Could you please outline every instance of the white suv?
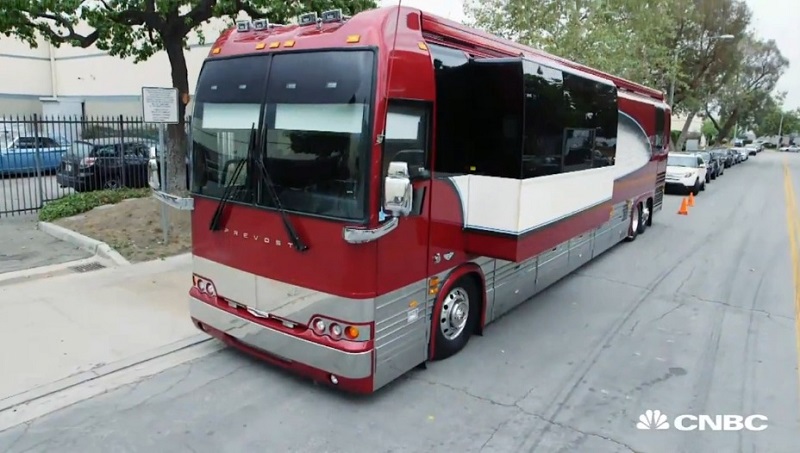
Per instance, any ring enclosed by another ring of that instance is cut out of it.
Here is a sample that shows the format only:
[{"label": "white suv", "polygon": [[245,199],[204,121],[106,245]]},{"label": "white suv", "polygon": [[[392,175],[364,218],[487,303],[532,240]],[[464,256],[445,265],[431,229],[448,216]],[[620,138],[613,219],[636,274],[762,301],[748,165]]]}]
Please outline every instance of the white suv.
[{"label": "white suv", "polygon": [[668,154],[666,177],[666,187],[677,188],[697,194],[701,191],[705,190],[706,178],[708,170],[707,165],[700,155],[692,153],[680,153],[677,152]]}]

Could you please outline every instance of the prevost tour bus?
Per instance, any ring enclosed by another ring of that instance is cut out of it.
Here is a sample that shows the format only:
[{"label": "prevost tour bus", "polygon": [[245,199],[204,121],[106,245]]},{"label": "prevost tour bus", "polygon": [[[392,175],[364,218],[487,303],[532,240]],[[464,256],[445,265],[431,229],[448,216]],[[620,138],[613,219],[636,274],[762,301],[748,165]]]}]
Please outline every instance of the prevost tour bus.
[{"label": "prevost tour bus", "polygon": [[246,21],[223,33],[214,45],[199,75],[192,122],[194,207],[192,218],[194,286],[190,290],[190,315],[198,328],[263,360],[351,392],[371,393],[419,364],[456,354],[487,324],[624,239],[632,239],[646,230],[662,203],[670,113],[662,93],[481,32],[413,8],[389,7],[345,17],[338,11],[304,15],[295,26]]}]

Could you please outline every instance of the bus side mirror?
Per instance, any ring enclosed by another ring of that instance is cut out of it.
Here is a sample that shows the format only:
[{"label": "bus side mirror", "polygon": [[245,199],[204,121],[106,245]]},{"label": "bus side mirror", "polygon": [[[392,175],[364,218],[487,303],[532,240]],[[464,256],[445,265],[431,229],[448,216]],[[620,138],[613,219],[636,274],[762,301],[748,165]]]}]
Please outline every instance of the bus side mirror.
[{"label": "bus side mirror", "polygon": [[395,216],[406,216],[411,212],[412,206],[412,186],[407,162],[390,162],[384,184],[384,210]]}]

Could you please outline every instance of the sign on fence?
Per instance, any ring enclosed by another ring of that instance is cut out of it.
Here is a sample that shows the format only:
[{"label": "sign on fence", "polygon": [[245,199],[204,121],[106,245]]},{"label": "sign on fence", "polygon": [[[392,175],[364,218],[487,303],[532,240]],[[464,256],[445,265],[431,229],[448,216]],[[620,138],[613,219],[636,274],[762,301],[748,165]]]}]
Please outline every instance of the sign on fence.
[{"label": "sign on fence", "polygon": [[142,101],[144,121],[150,123],[175,124],[179,124],[179,109],[178,90],[174,88],[142,87]]}]

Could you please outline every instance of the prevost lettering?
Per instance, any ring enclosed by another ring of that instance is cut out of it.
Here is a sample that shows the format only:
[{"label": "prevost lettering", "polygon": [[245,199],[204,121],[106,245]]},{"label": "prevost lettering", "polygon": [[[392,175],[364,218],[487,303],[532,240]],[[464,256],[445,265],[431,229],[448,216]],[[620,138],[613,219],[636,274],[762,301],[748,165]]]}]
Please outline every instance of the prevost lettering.
[{"label": "prevost lettering", "polygon": [[241,231],[237,230],[232,230],[225,228],[223,232],[226,234],[231,234],[232,236],[247,240],[251,240],[257,242],[261,242],[265,244],[271,244],[277,246],[287,246],[292,247],[293,243],[286,241],[282,241],[278,239],[273,239],[269,237],[259,235]]}]

